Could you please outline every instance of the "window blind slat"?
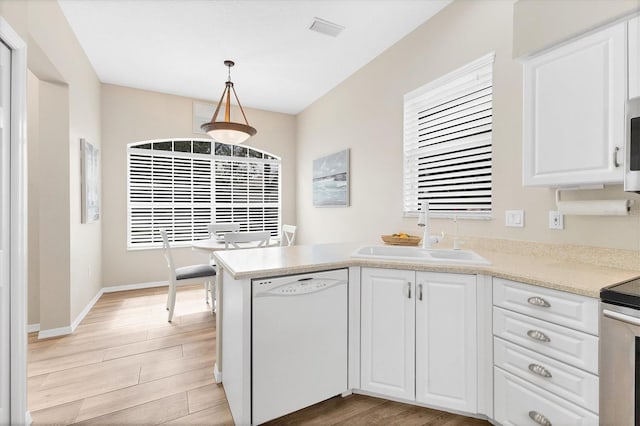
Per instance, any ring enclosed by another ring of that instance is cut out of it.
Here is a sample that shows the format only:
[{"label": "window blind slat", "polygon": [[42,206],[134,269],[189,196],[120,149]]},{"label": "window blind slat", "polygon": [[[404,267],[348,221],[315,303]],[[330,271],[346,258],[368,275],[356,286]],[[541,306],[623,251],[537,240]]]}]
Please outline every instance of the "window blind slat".
[{"label": "window blind slat", "polygon": [[492,182],[492,150],[491,146],[492,120],[492,71],[493,53],[429,84],[405,96],[403,199],[405,214],[416,214],[420,200],[429,200],[431,212],[450,213],[460,216],[488,216],[491,212]]}]

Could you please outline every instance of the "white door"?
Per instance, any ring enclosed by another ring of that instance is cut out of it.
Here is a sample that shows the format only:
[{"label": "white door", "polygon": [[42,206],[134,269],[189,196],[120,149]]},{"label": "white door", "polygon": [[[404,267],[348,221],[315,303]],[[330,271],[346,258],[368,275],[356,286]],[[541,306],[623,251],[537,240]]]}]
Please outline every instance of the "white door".
[{"label": "white door", "polygon": [[10,63],[11,57],[10,50],[0,41],[0,196],[1,200],[0,205],[0,424],[9,424],[10,414],[10,371],[9,367],[10,359],[10,262],[10,136]]},{"label": "white door", "polygon": [[524,67],[523,184],[529,185],[555,186],[589,184],[622,183],[623,177],[626,86],[626,30],[624,22],[549,51],[527,61]]},{"label": "white door", "polygon": [[460,411],[475,413],[477,404],[476,291],[476,275],[417,272],[416,277],[416,400],[423,403]]},{"label": "white door", "polygon": [[414,400],[415,392],[415,275],[413,271],[367,268],[363,268],[361,279],[361,387],[365,390],[392,397]]}]

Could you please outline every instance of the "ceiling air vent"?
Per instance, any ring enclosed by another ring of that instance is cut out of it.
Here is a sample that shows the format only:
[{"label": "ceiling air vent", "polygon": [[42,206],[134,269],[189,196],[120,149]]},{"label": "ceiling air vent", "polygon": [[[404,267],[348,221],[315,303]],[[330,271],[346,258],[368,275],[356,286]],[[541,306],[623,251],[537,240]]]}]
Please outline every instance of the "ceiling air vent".
[{"label": "ceiling air vent", "polygon": [[309,29],[329,36],[336,37],[345,29],[345,27],[328,21],[320,18],[315,17]]}]

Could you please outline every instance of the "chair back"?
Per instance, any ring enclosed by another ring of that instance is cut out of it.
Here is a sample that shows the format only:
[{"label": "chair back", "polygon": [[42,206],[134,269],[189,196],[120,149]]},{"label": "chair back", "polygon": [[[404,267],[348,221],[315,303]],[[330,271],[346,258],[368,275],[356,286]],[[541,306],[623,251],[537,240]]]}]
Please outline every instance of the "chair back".
[{"label": "chair back", "polygon": [[208,225],[208,230],[210,238],[215,238],[218,234],[222,233],[233,232],[240,232],[240,223],[213,223]]},{"label": "chair back", "polygon": [[171,276],[175,279],[176,270],[174,262],[172,257],[170,245],[169,243],[167,231],[163,229],[160,229],[159,232],[162,238],[163,244],[163,248],[164,254]]},{"label": "chair back", "polygon": [[243,243],[258,242],[257,247],[264,247],[268,246],[270,238],[270,231],[252,231],[250,232],[240,232],[228,233],[224,234],[225,244],[225,249],[230,247],[238,249],[238,248],[244,248],[238,244]]},{"label": "chair back", "polygon": [[296,231],[296,226],[283,224],[282,227],[282,233],[280,241],[280,246],[292,246],[294,243]]}]

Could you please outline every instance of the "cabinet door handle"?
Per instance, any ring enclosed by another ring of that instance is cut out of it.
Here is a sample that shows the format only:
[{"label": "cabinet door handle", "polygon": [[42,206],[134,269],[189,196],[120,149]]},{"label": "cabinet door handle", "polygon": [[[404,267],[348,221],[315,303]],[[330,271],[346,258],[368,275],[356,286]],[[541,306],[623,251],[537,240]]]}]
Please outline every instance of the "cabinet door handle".
[{"label": "cabinet door handle", "polygon": [[424,285],[420,284],[418,286],[418,300],[422,301],[423,299],[423,286]]},{"label": "cabinet door handle", "polygon": [[614,168],[616,168],[620,167],[620,163],[618,161],[618,153],[620,149],[619,147],[615,147],[614,149],[613,156],[613,162]]},{"label": "cabinet door handle", "polygon": [[408,299],[411,299],[411,282],[407,282],[407,293]]},{"label": "cabinet door handle", "polygon": [[533,339],[542,342],[550,342],[550,338],[545,334],[542,332],[538,330],[530,330],[526,332],[528,336]]},{"label": "cabinet door handle", "polygon": [[541,414],[536,411],[533,410],[528,413],[530,418],[535,422],[542,426],[552,426],[552,424],[545,416]]},{"label": "cabinet door handle", "polygon": [[545,299],[537,296],[533,296],[528,298],[527,301],[529,304],[541,307],[547,308],[551,306]]},{"label": "cabinet door handle", "polygon": [[543,377],[547,378],[551,378],[552,376],[550,372],[547,369],[540,365],[534,363],[530,363],[532,364],[529,364],[528,369],[532,372]]}]

